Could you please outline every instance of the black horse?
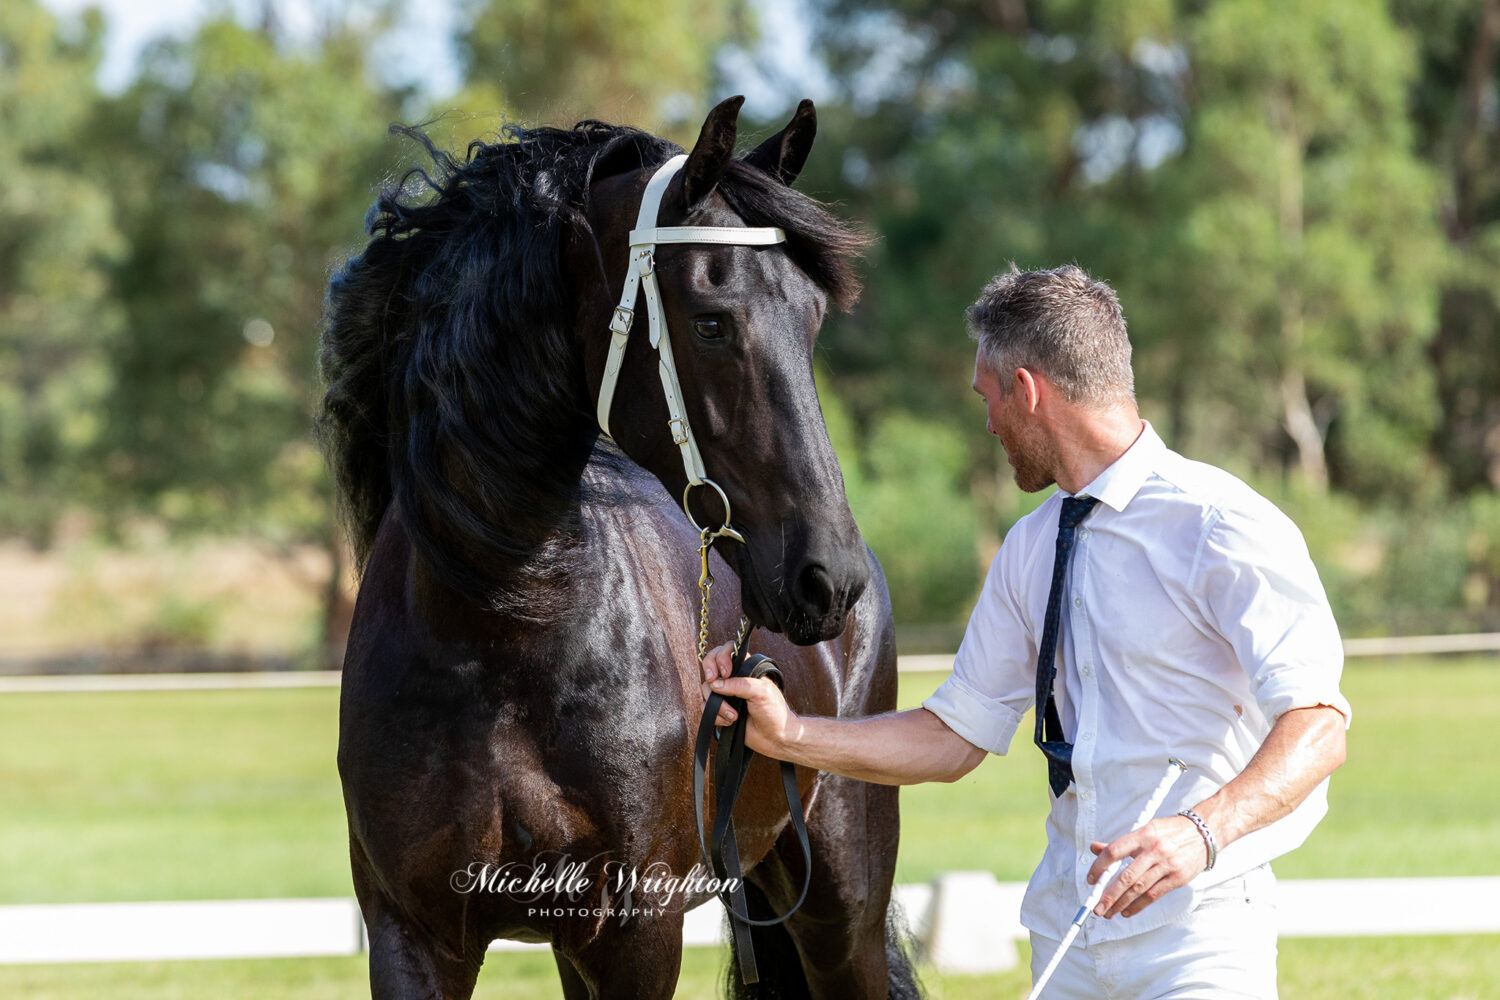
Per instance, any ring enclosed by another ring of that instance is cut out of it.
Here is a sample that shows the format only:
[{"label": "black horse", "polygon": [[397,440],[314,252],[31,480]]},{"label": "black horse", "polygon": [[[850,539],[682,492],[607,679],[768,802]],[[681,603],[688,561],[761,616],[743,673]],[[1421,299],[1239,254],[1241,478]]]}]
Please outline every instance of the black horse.
[{"label": "black horse", "polygon": [[[707,898],[713,886],[649,883],[650,875],[688,878],[700,856],[693,822],[691,741],[702,708],[697,667],[699,537],[674,501],[687,485],[644,331],[632,335],[613,408],[611,444],[593,418],[632,223],[647,179],[678,147],[639,130],[586,121],[572,129],[512,128],[457,161],[408,128],[435,163],[381,194],[370,214],[371,242],[332,279],[320,361],[327,388],[318,421],[363,576],[344,668],[338,759],[349,822],[353,878],[369,934],[372,994],[379,998],[468,998],[492,939],[550,942],[567,998],[669,998],[679,973],[683,911]],[[716,107],[662,204],[660,224],[782,227],[786,242],[771,246],[660,246],[655,264],[690,421],[710,474],[724,489],[745,542],[715,542],[714,642],[732,637],[740,605],[757,626],[750,646],[779,660],[796,709],[823,715],[865,715],[895,708],[894,652],[885,582],[854,525],[818,405],[811,364],[814,340],[829,303],[846,308],[859,293],[851,264],[864,239],[791,187],[816,131],[812,104],[804,101],[789,126],[743,158],[734,158],[739,97]],[[743,996],[914,997],[910,968],[886,922],[899,831],[896,789],[799,771],[815,860],[807,902],[786,924],[755,931],[763,982]],[[791,904],[805,874],[772,762],[754,762],[736,821],[754,915],[765,917]],[[695,518],[710,525],[723,515],[711,490],[693,490]]]}]

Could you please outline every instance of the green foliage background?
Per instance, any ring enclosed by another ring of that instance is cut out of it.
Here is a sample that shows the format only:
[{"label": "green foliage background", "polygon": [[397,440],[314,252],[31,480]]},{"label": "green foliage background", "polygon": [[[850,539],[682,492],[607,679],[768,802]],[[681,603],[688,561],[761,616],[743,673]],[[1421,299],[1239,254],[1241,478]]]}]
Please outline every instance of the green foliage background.
[{"label": "green foliage background", "polygon": [[[879,239],[866,264],[868,291],[855,313],[830,321],[819,354],[824,403],[857,517],[886,569],[900,623],[960,624],[1003,531],[1037,501],[1018,494],[968,385],[972,355],[961,312],[997,268],[1078,262],[1119,289],[1132,330],[1141,408],[1178,451],[1232,468],[1287,508],[1304,528],[1346,630],[1364,632],[1500,628],[1500,0],[1334,0],[1291,6],[1263,0],[1002,0],[808,0],[814,61],[826,68],[819,143],[799,185],[870,227]],[[335,576],[344,568],[325,477],[309,431],[319,311],[329,269],[358,246],[372,190],[416,159],[384,134],[392,120],[430,120],[439,139],[457,146],[507,120],[626,119],[689,143],[707,106],[735,90],[730,65],[757,64],[788,30],[756,0],[459,3],[463,86],[450,96],[384,82],[403,0],[335,1],[313,38],[285,34],[269,1],[258,24],[239,23],[221,7],[188,37],[153,44],[124,92],[102,93],[95,81],[106,25],[97,13],[58,19],[33,0],[10,0],[0,13],[0,535],[46,549],[63,519],[78,516],[106,541],[145,521],[178,535],[208,532],[327,549]],[[799,93],[773,77],[780,99],[746,108],[745,141],[774,129]],[[336,629],[338,589],[330,580],[327,623]],[[185,615],[187,639],[206,633],[202,622]]]}]

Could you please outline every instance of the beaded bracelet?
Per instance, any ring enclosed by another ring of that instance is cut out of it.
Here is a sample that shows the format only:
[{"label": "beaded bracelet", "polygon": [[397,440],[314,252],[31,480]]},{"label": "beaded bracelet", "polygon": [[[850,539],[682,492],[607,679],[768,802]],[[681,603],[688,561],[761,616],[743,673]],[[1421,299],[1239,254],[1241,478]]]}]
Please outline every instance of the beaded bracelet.
[{"label": "beaded bracelet", "polygon": [[1178,815],[1187,818],[1196,826],[1204,841],[1206,847],[1207,863],[1204,871],[1209,871],[1213,869],[1217,858],[1217,848],[1213,835],[1205,821],[1190,809],[1184,809]]}]

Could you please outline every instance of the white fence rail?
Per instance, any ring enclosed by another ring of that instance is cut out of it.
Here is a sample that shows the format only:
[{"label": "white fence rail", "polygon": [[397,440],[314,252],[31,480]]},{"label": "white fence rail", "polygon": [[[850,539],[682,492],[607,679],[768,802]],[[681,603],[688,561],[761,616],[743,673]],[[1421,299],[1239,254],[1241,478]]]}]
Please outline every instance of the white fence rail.
[{"label": "white fence rail", "polygon": [[363,923],[354,899],[334,898],[0,906],[0,964],[330,956],[355,954],[363,949]]},{"label": "white fence rail", "polygon": [[[0,693],[37,693],[122,691],[248,689],[322,687],[337,687],[340,682],[340,671],[273,671],[265,672],[242,672],[135,674],[0,675]],[[1500,633],[1476,633],[1468,634],[1346,639],[1343,645],[1348,658],[1417,655],[1500,652]],[[952,668],[953,654],[908,654],[898,657],[899,672],[946,672]]]},{"label": "white fence rail", "polygon": [[1345,657],[1419,655],[1500,651],[1500,633],[1470,633],[1458,634],[1398,637],[1357,638],[1344,640]]},{"label": "white fence rail", "polygon": [[129,691],[236,690],[282,688],[339,687],[341,671],[266,671],[258,672],[170,673],[156,674],[73,674],[0,676],[0,694],[13,693],[120,692]]},{"label": "white fence rail", "polygon": [[[357,954],[365,948],[364,925],[353,899],[297,899],[0,906],[0,964],[332,956]],[[1329,937],[1371,935],[1500,934],[1500,911],[1488,902],[1500,895],[1499,877],[1293,880],[1278,884],[1281,935]],[[996,881],[989,872],[952,872],[925,884],[898,886],[896,893],[924,957],[938,966],[953,971],[987,971],[1015,964],[1015,941],[1025,935],[1016,917],[1025,884]],[[723,916],[719,906],[710,903],[686,915],[684,945],[722,946]],[[531,950],[547,946],[500,941],[491,950]]]}]

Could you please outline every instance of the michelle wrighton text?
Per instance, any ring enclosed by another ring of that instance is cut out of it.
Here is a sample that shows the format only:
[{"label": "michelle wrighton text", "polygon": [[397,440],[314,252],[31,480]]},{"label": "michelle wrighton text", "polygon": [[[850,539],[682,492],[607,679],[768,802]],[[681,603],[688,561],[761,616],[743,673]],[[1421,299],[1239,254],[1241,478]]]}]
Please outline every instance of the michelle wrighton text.
[{"label": "michelle wrighton text", "polygon": [[641,867],[598,856],[578,861],[565,854],[554,857],[543,855],[526,862],[493,863],[476,861],[453,873],[448,883],[455,892],[466,894],[485,893],[501,895],[518,902],[538,904],[552,911],[575,909],[575,903],[601,916],[656,915],[688,909],[707,897],[738,888],[739,880],[717,878],[695,863],[685,874],[676,874],[665,863],[657,862]]}]

